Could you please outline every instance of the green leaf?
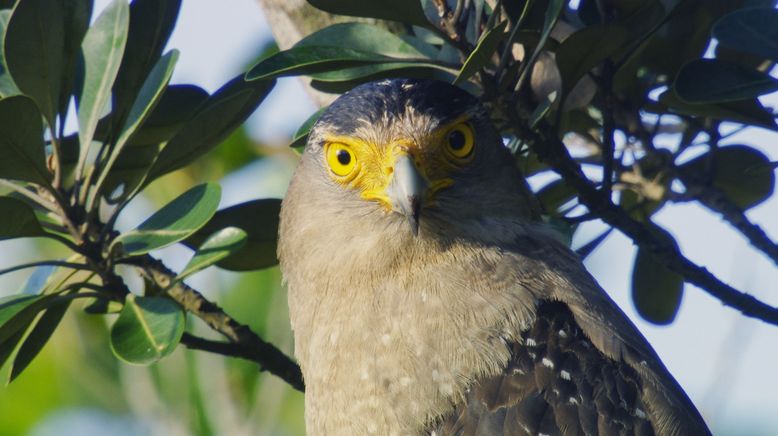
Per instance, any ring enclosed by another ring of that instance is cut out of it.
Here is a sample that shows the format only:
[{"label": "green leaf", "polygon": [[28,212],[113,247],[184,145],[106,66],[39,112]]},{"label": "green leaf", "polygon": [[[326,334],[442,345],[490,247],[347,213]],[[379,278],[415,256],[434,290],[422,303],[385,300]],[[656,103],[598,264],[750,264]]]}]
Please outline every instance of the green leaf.
[{"label": "green leaf", "polygon": [[105,109],[111,95],[111,90],[121,62],[127,38],[127,33],[129,22],[129,8],[126,0],[113,0],[111,4],[104,10],[87,32],[82,43],[82,48],[84,60],[84,75],[82,88],[78,99],[79,140],[81,148],[81,158],[84,159],[86,152],[92,141],[98,121]]},{"label": "green leaf", "polygon": [[231,134],[236,129],[240,126],[265,98],[273,88],[275,81],[260,81],[246,82],[241,75],[233,79],[218,90],[200,106],[195,114],[164,147],[151,170],[147,182],[174,170],[184,167],[212,149]]},{"label": "green leaf", "polygon": [[80,85],[76,79],[79,73],[80,63],[82,59],[81,43],[88,29],[93,7],[93,0],[65,0],[64,14],[61,18],[64,24],[63,59],[63,64],[61,80],[61,89],[58,110],[60,117],[60,123],[64,123],[71,97],[75,89]]},{"label": "green leaf", "polygon": [[45,307],[45,303],[53,297],[52,295],[39,295],[18,294],[0,298],[0,344],[5,342],[19,331],[25,329],[32,321],[37,313]]},{"label": "green leaf", "polygon": [[9,376],[8,383],[13,382],[27,367],[38,354],[49,340],[61,321],[68,309],[72,300],[63,300],[53,304],[44,312],[26,338],[19,349],[13,362]]},{"label": "green leaf", "polygon": [[382,0],[307,0],[311,5],[319,9],[333,14],[360,17],[375,18],[394,21],[426,27],[431,27],[422,8],[419,0],[396,0],[389,2]]},{"label": "green leaf", "polygon": [[187,277],[216,263],[232,254],[245,245],[247,237],[246,232],[236,227],[226,227],[211,235],[197,250],[194,256],[179,274],[176,280],[182,280]]},{"label": "green leaf", "polygon": [[13,353],[17,346],[25,336],[26,328],[17,331],[4,341],[0,341],[0,368],[2,368],[5,363],[8,359]]},{"label": "green leaf", "polygon": [[453,78],[457,70],[450,68],[431,62],[420,61],[408,62],[394,62],[378,63],[310,74],[309,76],[316,82],[352,82],[351,87],[355,86],[356,84],[388,77],[401,77],[424,78],[430,79],[442,72]]},{"label": "green leaf", "polygon": [[0,10],[0,98],[18,94],[21,93],[15,83],[8,69],[4,53],[4,44],[2,44],[7,27],[7,24],[11,15],[11,10]]},{"label": "green leaf", "polygon": [[63,72],[65,68],[65,22],[60,18],[65,16],[66,0],[26,0],[18,3],[13,12],[7,26],[4,44],[5,59],[13,80],[20,90],[34,100],[49,123],[53,122],[59,107]]},{"label": "green leaf", "polygon": [[196,114],[198,109],[208,98],[209,94],[200,87],[192,85],[167,85],[160,99],[140,128],[132,137],[129,144],[131,146],[142,145],[156,145],[168,141],[181,129],[184,124]]},{"label": "green leaf", "polygon": [[363,52],[368,52],[396,58],[422,58],[426,56],[414,46],[399,36],[380,27],[363,23],[339,23],[324,28],[307,36],[295,44],[294,47],[344,47]]},{"label": "green leaf", "polygon": [[613,55],[627,43],[628,32],[623,26],[615,24],[608,25],[597,25],[586,27],[572,34],[560,44],[556,51],[556,60],[562,79],[563,86],[562,91],[566,97],[582,77],[606,59]]},{"label": "green leaf", "polygon": [[110,342],[113,353],[121,360],[131,364],[147,365],[155,362],[171,353],[179,342],[184,331],[185,323],[184,311],[173,300],[163,297],[137,297],[133,295],[129,295],[122,311],[111,329],[110,336]]},{"label": "green leaf", "polygon": [[292,137],[292,140],[289,147],[304,147],[311,129],[321,115],[326,109],[326,107],[323,107],[310,116],[297,130]]},{"label": "green leaf", "polygon": [[731,62],[709,59],[697,59],[683,66],[677,76],[673,85],[679,98],[688,103],[715,103],[749,99],[778,90],[778,80],[764,73]]},{"label": "green leaf", "polygon": [[478,71],[489,63],[499,44],[507,35],[504,31],[509,21],[504,21],[488,31],[481,37],[473,51],[468,56],[454,82],[454,84],[459,84],[466,81]]},{"label": "green leaf", "polygon": [[247,233],[247,243],[235,253],[218,263],[221,268],[236,271],[245,271],[265,268],[278,264],[276,252],[278,233],[278,223],[281,201],[276,199],[264,199],[246,202],[218,211],[210,221],[198,231],[185,240],[184,244],[193,248],[202,244],[210,234],[225,227],[231,226],[239,228]]},{"label": "green leaf", "polygon": [[[661,325],[670,324],[675,318],[683,296],[683,277],[665,267],[661,260],[656,258],[654,254],[643,248],[639,248],[634,264],[632,274],[632,298],[638,313],[645,319],[650,322]],[[652,227],[656,234],[669,243],[676,245],[672,235],[657,227]]]},{"label": "green leaf", "polygon": [[729,145],[703,155],[681,165],[681,170],[694,172],[697,177],[705,177],[709,167],[713,170],[711,185],[720,191],[731,201],[744,210],[751,208],[771,197],[775,187],[775,174],[771,167],[770,159],[759,151],[746,145]]},{"label": "green leaf", "polygon": [[245,79],[250,81],[284,76],[301,75],[374,63],[381,63],[392,62],[392,58],[370,52],[356,50],[349,48],[322,46],[299,46],[280,52],[261,61],[249,70]]},{"label": "green leaf", "polygon": [[114,128],[117,129],[121,127],[141,87],[147,79],[151,70],[158,62],[173,29],[180,10],[181,0],[134,0],[129,6],[129,21],[128,38],[121,64],[113,86],[113,105],[112,110],[115,117]]},{"label": "green leaf", "polygon": [[46,167],[43,137],[43,127],[40,113],[34,102],[28,97],[21,95],[17,95],[0,99],[0,178],[26,181],[46,185],[52,176]]},{"label": "green leaf", "polygon": [[712,31],[713,35],[721,44],[740,51],[745,51],[778,62],[778,10],[771,8],[750,8],[737,10],[721,18],[714,26]]},{"label": "green leaf", "polygon": [[160,59],[156,66],[152,70],[140,90],[133,104],[117,139],[111,151],[110,156],[101,171],[100,176],[92,193],[95,197],[100,195],[100,189],[125,145],[129,139],[148,116],[159,100],[172,75],[178,56],[178,50],[173,50]]},{"label": "green leaf", "polygon": [[0,240],[6,239],[23,238],[42,236],[46,234],[35,216],[35,213],[29,205],[21,200],[11,197],[0,197]]},{"label": "green leaf", "polygon": [[188,237],[208,222],[214,214],[219,203],[221,192],[219,185],[211,183],[207,183],[193,187],[163,207],[136,228],[117,237],[113,244],[122,243],[125,255],[137,255],[146,253],[152,250],[165,247]]},{"label": "green leaf", "polygon": [[763,107],[761,103],[756,99],[726,102],[711,104],[697,104],[685,102],[678,97],[672,89],[660,95],[659,102],[677,113],[696,116],[709,117],[716,119],[732,121],[766,128],[772,130],[776,130],[776,126],[773,115]]}]

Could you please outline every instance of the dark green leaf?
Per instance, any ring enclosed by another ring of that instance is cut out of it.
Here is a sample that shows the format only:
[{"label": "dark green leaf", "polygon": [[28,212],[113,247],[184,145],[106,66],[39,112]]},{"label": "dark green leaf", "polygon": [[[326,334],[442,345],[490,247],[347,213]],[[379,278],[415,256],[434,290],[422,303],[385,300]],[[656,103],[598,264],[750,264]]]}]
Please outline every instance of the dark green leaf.
[{"label": "dark green leaf", "polygon": [[81,43],[88,29],[93,7],[93,0],[65,0],[64,7],[65,13],[62,18],[64,24],[63,59],[63,64],[61,82],[61,89],[58,109],[61,119],[59,123],[63,123],[71,100],[71,95],[79,85],[76,79],[80,67],[79,63],[82,58]]},{"label": "dark green leaf", "polygon": [[178,51],[174,50],[159,59],[158,63],[152,70],[140,90],[131,108],[123,126],[107,160],[94,189],[90,195],[99,196],[102,185],[127,142],[156,105],[169,81],[178,58]]},{"label": "dark green leaf", "polygon": [[53,296],[49,295],[43,296],[39,295],[18,294],[0,298],[0,344],[5,342],[19,331],[25,329],[32,321],[37,313],[45,307],[45,303]]},{"label": "dark green leaf", "polygon": [[46,235],[31,207],[24,202],[11,197],[0,197],[0,240],[7,239],[41,236]]},{"label": "dark green leaf", "polygon": [[774,61],[778,61],[778,10],[771,8],[750,8],[737,10],[721,18],[713,27],[713,35],[721,44],[737,50],[749,52]]},{"label": "dark green leaf", "polygon": [[217,264],[222,268],[235,271],[245,271],[266,268],[277,264],[276,250],[278,233],[278,223],[281,201],[276,199],[253,200],[218,211],[214,216],[204,227],[184,241],[186,245],[193,248],[199,246],[212,233],[225,227],[231,226],[239,228],[245,231],[247,235],[247,242],[242,248],[232,255]]},{"label": "dark green leaf", "polygon": [[23,338],[26,332],[26,328],[20,329],[10,337],[4,341],[0,341],[0,368],[2,368],[5,363],[8,359],[13,353],[17,346]]},{"label": "dark green leaf", "polygon": [[200,106],[195,114],[166,145],[155,162],[150,172],[149,181],[169,172],[184,167],[212,149],[226,138],[246,120],[273,88],[275,81],[259,81],[245,82],[241,74],[229,82],[217,91]]},{"label": "dark green leaf", "polygon": [[168,40],[173,29],[180,10],[181,0],[135,0],[130,4],[128,38],[124,56],[113,86],[113,105],[112,109],[116,117],[115,128],[119,128],[133,103],[137,94],[152,68],[156,65]]},{"label": "dark green leaf", "polygon": [[51,305],[43,314],[36,323],[20,347],[13,362],[8,381],[10,383],[17,378],[39,353],[55,331],[69,307],[72,300],[63,300]]},{"label": "dark green leaf", "polygon": [[183,310],[173,300],[163,297],[139,297],[129,295],[122,311],[111,329],[110,337],[111,349],[118,358],[128,363],[146,365],[153,363],[170,354],[178,344],[183,333],[185,325],[185,318]]},{"label": "dark green leaf", "polygon": [[576,197],[576,193],[575,189],[569,186],[564,180],[560,179],[548,184],[539,191],[538,190],[537,196],[547,213],[552,214],[557,213],[560,207],[567,203]]},{"label": "dark green leaf", "polygon": [[599,25],[586,27],[572,34],[560,44],[556,51],[556,60],[563,83],[563,95],[567,95],[584,75],[600,63],[614,54],[626,44],[628,33],[623,26],[615,24]]},{"label": "dark green leaf", "polygon": [[370,52],[360,51],[348,48],[321,46],[299,46],[280,52],[261,61],[246,74],[246,79],[250,81],[282,76],[301,75],[373,63],[381,63],[392,62],[392,58]]},{"label": "dark green leaf", "polygon": [[34,102],[29,98],[23,95],[17,95],[0,99],[0,178],[26,181],[45,185],[52,176],[46,167],[43,137],[43,127],[40,113]]},{"label": "dark green leaf", "polygon": [[307,36],[296,43],[294,47],[343,47],[362,52],[367,52],[397,58],[425,58],[424,54],[411,44],[397,35],[377,26],[363,23],[340,23],[329,26]]},{"label": "dark green leaf", "polygon": [[[649,322],[662,325],[671,323],[674,319],[680,306],[683,294],[683,277],[665,267],[661,260],[656,258],[654,254],[643,248],[639,248],[632,271],[632,298],[638,313]],[[655,234],[669,243],[676,245],[673,237],[661,229],[654,227]]]},{"label": "dark green leaf", "polygon": [[467,58],[453,84],[458,84],[467,80],[478,71],[489,63],[499,44],[507,35],[504,31],[508,23],[506,20],[488,31],[483,35],[474,49]]},{"label": "dark green leaf", "polygon": [[11,14],[10,10],[5,9],[0,11],[0,98],[21,93],[14,82],[9,71],[8,70],[4,54],[4,45],[2,43]]},{"label": "dark green leaf", "polygon": [[133,136],[130,141],[130,146],[139,145],[156,145],[170,140],[192,116],[194,116],[198,109],[208,98],[209,94],[200,87],[192,85],[167,85],[159,101],[140,128]]},{"label": "dark green leaf", "polygon": [[158,211],[136,228],[119,236],[113,243],[122,243],[125,254],[130,255],[138,255],[167,246],[186,238],[207,223],[210,218],[214,215],[220,199],[220,187],[216,184],[209,183],[196,186],[185,192]]},{"label": "dark green leaf", "polygon": [[426,27],[431,27],[429,23],[419,0],[397,0],[389,2],[381,0],[307,0],[311,5],[326,12],[341,15],[382,19],[394,21]]},{"label": "dark green leaf", "polygon": [[93,138],[98,121],[105,109],[111,95],[111,91],[124,53],[129,22],[129,8],[126,0],[113,0],[111,4],[104,10],[87,32],[82,43],[82,48],[84,60],[84,76],[82,88],[78,100],[79,141],[83,158]]},{"label": "dark green leaf", "polygon": [[310,116],[298,129],[294,134],[292,138],[292,142],[290,143],[290,147],[301,147],[305,146],[310,130],[321,115],[326,109],[326,107],[320,109]]},{"label": "dark green leaf", "polygon": [[209,236],[197,250],[194,256],[179,274],[176,280],[181,280],[216,263],[234,253],[245,245],[247,237],[246,232],[236,227],[226,227]]},{"label": "dark green leaf", "polygon": [[766,74],[734,63],[710,59],[699,59],[691,62],[682,67],[677,76],[673,85],[679,98],[689,103],[714,103],[750,99],[778,90],[778,81]]},{"label": "dark green leaf", "polygon": [[447,73],[452,79],[457,71],[431,62],[415,61],[413,62],[400,62],[378,63],[346,68],[318,73],[314,73],[309,75],[314,81],[321,82],[353,82],[352,87],[357,84],[389,77],[433,78],[437,74],[441,72]]},{"label": "dark green leaf", "polygon": [[775,173],[771,169],[770,159],[758,150],[745,145],[732,145],[719,148],[710,154],[702,155],[682,165],[681,170],[694,172],[697,177],[705,176],[707,168],[713,169],[712,180],[713,187],[723,192],[726,197],[742,209],[749,209],[763,202],[772,195],[775,185]]},{"label": "dark green leaf", "polygon": [[65,23],[61,18],[65,16],[65,0],[27,0],[19,3],[13,11],[7,26],[4,44],[5,59],[13,80],[20,90],[34,100],[47,120],[52,124],[59,108],[62,80],[65,67]]},{"label": "dark green leaf", "polygon": [[675,112],[688,115],[708,117],[716,119],[732,121],[766,128],[775,130],[776,126],[773,115],[763,107],[761,103],[756,99],[737,101],[725,102],[713,104],[695,104],[682,101],[671,89],[660,95],[659,102],[666,106]]}]

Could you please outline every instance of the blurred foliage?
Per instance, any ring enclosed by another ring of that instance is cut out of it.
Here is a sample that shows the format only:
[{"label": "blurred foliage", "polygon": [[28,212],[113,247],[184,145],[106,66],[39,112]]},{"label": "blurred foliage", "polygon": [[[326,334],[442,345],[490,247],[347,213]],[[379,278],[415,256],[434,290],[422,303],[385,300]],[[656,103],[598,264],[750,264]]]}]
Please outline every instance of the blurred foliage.
[{"label": "blurred foliage", "polygon": [[[257,158],[242,124],[267,96],[277,76],[309,75],[315,89],[338,94],[367,81],[398,76],[448,80],[482,97],[525,175],[551,173],[552,162],[542,162],[551,145],[527,140],[533,134],[564,141],[576,164],[593,169],[588,180],[665,245],[677,247],[674,237],[651,220],[666,203],[694,201],[720,214],[776,262],[775,243],[755,240],[744,212],[774,195],[776,165],[752,146],[727,142],[733,124],[776,130],[775,111],[762,105],[758,97],[778,89],[778,80],[769,75],[778,59],[778,14],[773,0],[579,1],[574,9],[565,1],[535,2],[403,0],[400,5],[377,0],[346,1],[310,0],[311,5],[335,14],[399,21],[400,27],[341,22],[310,34],[287,51],[266,47],[257,64],[210,94],[194,85],[169,85],[179,53],[163,52],[178,16],[181,0],[115,0],[92,21],[92,0],[19,0],[0,3],[0,239],[39,238],[43,260],[2,270],[0,275],[37,266],[29,287],[0,301],[0,367],[13,383],[0,393],[0,434],[21,435],[55,411],[95,412],[127,433],[302,434],[302,395],[277,378],[258,372],[256,363],[176,347],[191,336],[212,337],[219,333],[239,345],[252,345],[255,332],[290,355],[291,338],[275,253],[279,201],[264,198],[217,211],[221,190],[215,182]],[[681,303],[684,277],[645,247],[640,247],[633,268],[633,300],[643,318],[659,324],[672,323]],[[578,200],[579,189],[572,179],[551,178],[537,193],[549,223],[571,237],[579,222],[598,217]],[[136,228],[122,233],[115,225],[128,204],[141,194],[159,209]],[[180,272],[166,270],[148,252],[181,243],[196,251]],[[211,272],[204,297],[181,283],[185,277],[214,265],[243,273]],[[292,146],[301,146],[320,112],[311,117],[291,138]],[[78,132],[65,132],[70,102],[75,102]],[[581,249],[585,256],[607,237],[608,231]],[[672,135],[677,145],[665,146],[659,135]],[[615,144],[615,133],[622,133],[626,140]],[[148,367],[120,364],[117,358]]]}]

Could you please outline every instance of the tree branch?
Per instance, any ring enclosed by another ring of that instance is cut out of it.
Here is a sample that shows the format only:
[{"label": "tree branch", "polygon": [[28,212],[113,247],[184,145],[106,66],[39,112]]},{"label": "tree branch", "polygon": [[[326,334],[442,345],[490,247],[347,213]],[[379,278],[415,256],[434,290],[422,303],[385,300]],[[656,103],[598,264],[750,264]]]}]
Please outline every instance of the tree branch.
[{"label": "tree branch", "polygon": [[553,129],[545,123],[532,130],[519,120],[518,116],[513,110],[509,113],[519,136],[525,138],[540,159],[546,162],[577,191],[581,203],[607,223],[616,228],[629,237],[642,248],[647,249],[659,258],[667,267],[683,276],[686,281],[699,287],[718,299],[724,304],[741,311],[744,315],[762,320],[771,324],[778,325],[778,309],[763,302],[722,282],[705,268],[696,264],[681,254],[676,247],[655,237],[648,228],[628,215],[590,182],[580,167],[571,157],[568,151]]},{"label": "tree branch", "polygon": [[[256,362],[263,369],[281,378],[295,388],[301,391],[305,388],[300,367],[289,357],[270,343],[266,342],[247,326],[239,323],[229,316],[216,304],[208,300],[196,290],[179,281],[167,290],[167,295],[182,306],[187,311],[201,319],[213,329],[232,341],[228,343],[210,341],[190,336],[185,345],[189,347],[242,358]],[[177,275],[165,266],[162,262],[148,255],[133,259],[130,263],[139,267],[145,276],[163,289],[168,288]]]}]

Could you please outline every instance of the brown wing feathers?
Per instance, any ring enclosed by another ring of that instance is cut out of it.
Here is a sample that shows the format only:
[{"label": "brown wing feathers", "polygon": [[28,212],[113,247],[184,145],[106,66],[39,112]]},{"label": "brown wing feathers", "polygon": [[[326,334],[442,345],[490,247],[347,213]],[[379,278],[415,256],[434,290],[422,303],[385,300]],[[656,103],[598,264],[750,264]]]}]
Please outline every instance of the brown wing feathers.
[{"label": "brown wing feathers", "polygon": [[502,374],[476,383],[467,394],[466,403],[457,407],[455,411],[436,426],[435,435],[480,435],[653,435],[654,431],[640,398],[640,379],[632,368],[625,363],[613,361],[600,353],[582,333],[565,304],[554,302],[545,302],[540,305],[537,318],[533,326],[522,334],[523,343],[510,343],[512,358]]}]

